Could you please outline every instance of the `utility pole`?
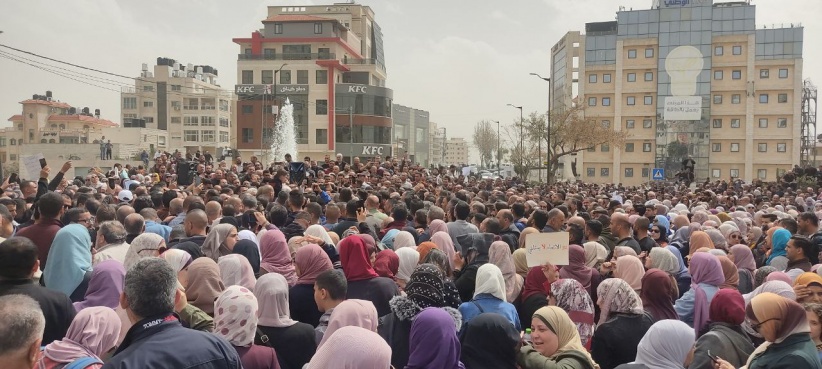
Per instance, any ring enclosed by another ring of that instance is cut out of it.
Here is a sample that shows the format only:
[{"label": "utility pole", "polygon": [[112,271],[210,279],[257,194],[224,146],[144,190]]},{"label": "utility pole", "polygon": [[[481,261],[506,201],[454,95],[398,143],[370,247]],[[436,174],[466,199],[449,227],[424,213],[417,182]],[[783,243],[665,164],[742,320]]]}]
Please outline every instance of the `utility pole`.
[{"label": "utility pole", "polygon": [[501,172],[501,166],[500,161],[501,163],[500,154],[500,121],[494,121],[497,125],[497,149],[496,153],[497,163],[497,171],[498,171],[497,175],[499,176]]},{"label": "utility pole", "polygon": [[350,142],[349,152],[350,156],[349,161],[350,165],[353,165],[353,132],[353,106],[348,107],[349,119]]},{"label": "utility pole", "polygon": [[508,104],[506,105],[520,110],[520,153],[519,158],[520,156],[519,164],[520,168],[523,172],[522,178],[524,176],[524,171],[525,169],[523,165],[524,151],[524,134],[523,127],[524,123],[523,118],[523,106],[516,106],[512,104]]},{"label": "utility pole", "polygon": [[551,173],[552,159],[551,136],[551,119],[552,111],[551,109],[552,105],[551,98],[552,82],[550,77],[543,77],[536,73],[530,73],[530,75],[533,75],[549,83],[548,106],[548,111],[546,119],[547,121],[547,132],[546,136],[547,146],[547,156],[548,158],[546,167],[547,169],[547,184],[551,184],[552,171]]}]

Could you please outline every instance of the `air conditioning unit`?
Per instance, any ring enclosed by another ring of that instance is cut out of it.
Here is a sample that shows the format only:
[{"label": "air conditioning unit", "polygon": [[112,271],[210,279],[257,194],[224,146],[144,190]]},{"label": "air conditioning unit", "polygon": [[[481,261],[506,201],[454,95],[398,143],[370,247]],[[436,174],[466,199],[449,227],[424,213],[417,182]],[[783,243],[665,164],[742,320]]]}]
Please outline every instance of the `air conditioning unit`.
[{"label": "air conditioning unit", "polygon": [[174,108],[173,106],[174,110],[178,111],[180,110],[180,106],[174,106]]}]

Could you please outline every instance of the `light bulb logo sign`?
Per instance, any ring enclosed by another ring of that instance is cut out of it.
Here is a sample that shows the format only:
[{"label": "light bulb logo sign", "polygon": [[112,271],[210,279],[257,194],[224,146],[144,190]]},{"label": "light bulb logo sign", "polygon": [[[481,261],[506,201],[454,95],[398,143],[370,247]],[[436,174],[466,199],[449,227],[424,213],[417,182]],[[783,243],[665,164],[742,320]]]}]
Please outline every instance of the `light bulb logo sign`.
[{"label": "light bulb logo sign", "polygon": [[671,83],[670,87],[672,96],[665,98],[664,120],[701,120],[702,96],[696,96],[697,84],[697,78],[704,66],[703,55],[700,50],[692,46],[680,46],[671,51],[668,55],[665,62],[665,70],[670,77]]}]

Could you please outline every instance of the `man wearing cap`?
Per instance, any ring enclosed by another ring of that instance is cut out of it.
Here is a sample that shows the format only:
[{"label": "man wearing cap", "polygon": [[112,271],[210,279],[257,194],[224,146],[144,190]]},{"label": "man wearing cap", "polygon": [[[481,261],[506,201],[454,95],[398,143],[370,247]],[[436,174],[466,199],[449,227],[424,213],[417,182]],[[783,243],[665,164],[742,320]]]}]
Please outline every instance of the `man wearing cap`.
[{"label": "man wearing cap", "polygon": [[117,197],[120,203],[122,204],[126,204],[130,203],[133,199],[133,195],[131,191],[127,190],[122,190],[118,193]]}]

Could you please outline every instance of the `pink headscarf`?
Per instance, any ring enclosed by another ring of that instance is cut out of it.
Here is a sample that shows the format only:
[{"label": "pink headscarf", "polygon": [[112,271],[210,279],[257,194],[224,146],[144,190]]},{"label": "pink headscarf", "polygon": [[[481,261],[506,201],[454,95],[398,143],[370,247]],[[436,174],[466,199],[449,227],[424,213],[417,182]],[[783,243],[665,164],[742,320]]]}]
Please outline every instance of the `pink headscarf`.
[{"label": "pink headscarf", "polygon": [[496,241],[491,244],[489,255],[489,262],[499,267],[505,280],[506,294],[506,300],[513,303],[521,292],[524,281],[523,277],[517,274],[515,268],[509,245],[502,241]]},{"label": "pink headscarf", "polygon": [[445,253],[448,259],[449,264],[452,269],[454,268],[453,259],[456,253],[451,237],[449,236],[447,232],[438,232],[433,235],[431,241],[436,244],[438,249],[439,249]]},{"label": "pink headscarf", "polygon": [[323,272],[333,268],[333,264],[325,251],[319,246],[315,244],[310,244],[301,248],[296,252],[294,261],[299,272],[299,277],[296,284],[314,284],[318,276]]},{"label": "pink headscarf", "polygon": [[284,235],[280,230],[274,229],[265,232],[260,239],[261,264],[261,268],[269,273],[276,273],[284,276],[288,282],[289,286],[293,286],[296,282],[297,278],[289,249]]},{"label": "pink headscarf", "polygon": [[117,345],[122,324],[120,319],[113,309],[101,306],[86,308],[77,313],[63,339],[46,345],[43,351],[44,356],[59,363],[69,363],[77,359],[85,357],[93,357],[98,359]]},{"label": "pink headscarf", "polygon": [[793,281],[791,279],[787,274],[783,272],[776,271],[769,274],[768,275],[765,280],[766,282],[771,281],[782,281],[788,283],[789,285],[793,285]]},{"label": "pink headscarf", "polygon": [[289,287],[285,279],[282,275],[274,273],[269,273],[260,277],[257,284],[257,289],[253,292],[259,304],[258,318],[259,316],[258,324],[267,327],[290,327],[298,322],[290,318],[289,299]]},{"label": "pink headscarf", "polygon": [[247,258],[238,254],[231,254],[219,257],[218,262],[221,278],[225,287],[237,285],[244,287],[252,292],[256,284],[256,279],[252,268]]},{"label": "pink headscarf", "polygon": [[[352,326],[339,329],[337,334],[330,338],[325,346],[318,346],[316,353],[307,365],[307,369],[334,369],[347,368],[370,369],[381,369],[390,367],[392,351],[390,347],[382,337],[376,333],[359,327]],[[324,339],[330,335],[327,330]]]},{"label": "pink headscarf", "polygon": [[329,319],[328,326],[320,342],[317,347],[318,351],[329,339],[335,331],[347,326],[355,326],[363,328],[373,332],[377,331],[379,319],[375,306],[371,301],[354,299],[350,299],[344,301],[334,308]]},{"label": "pink headscarf", "polygon": [[575,244],[569,245],[569,265],[563,266],[559,272],[559,277],[565,279],[573,279],[579,281],[583,288],[591,294],[591,287],[594,276],[595,270],[585,265],[585,255],[583,247]]},{"label": "pink headscarf", "polygon": [[641,290],[642,284],[641,282],[645,272],[644,267],[641,261],[637,256],[627,255],[617,259],[614,275],[616,277],[624,280],[637,292]]},{"label": "pink headscarf", "polygon": [[629,284],[623,280],[618,278],[609,278],[604,281],[598,286],[597,291],[598,300],[602,301],[600,317],[598,325],[601,325],[607,321],[612,313],[643,314],[643,307],[641,299]]},{"label": "pink headscarf", "polygon": [[448,229],[446,223],[441,220],[437,219],[432,221],[429,225],[429,233],[432,239],[436,233],[441,232],[448,234]]}]

